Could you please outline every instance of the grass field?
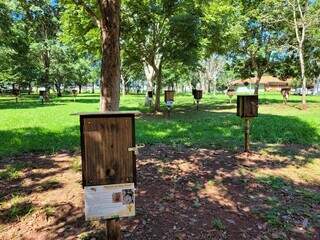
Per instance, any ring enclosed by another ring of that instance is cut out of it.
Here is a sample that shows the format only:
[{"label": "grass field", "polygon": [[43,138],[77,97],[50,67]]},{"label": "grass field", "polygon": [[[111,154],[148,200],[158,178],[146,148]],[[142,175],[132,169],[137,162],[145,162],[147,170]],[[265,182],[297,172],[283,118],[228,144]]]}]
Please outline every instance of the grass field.
[{"label": "grass field", "polygon": [[[216,96],[206,95],[201,103],[200,112],[196,111],[191,95],[180,95],[176,97],[174,109],[169,120],[165,115],[155,115],[147,114],[149,109],[144,106],[144,95],[129,95],[121,98],[121,110],[136,110],[146,113],[138,117],[136,129],[137,142],[146,144],[163,143],[172,145],[201,146],[217,148],[237,149],[242,146],[242,120],[235,115],[235,103],[229,104],[228,96],[220,95]],[[17,104],[13,97],[0,97],[0,156],[7,156],[30,152],[45,152],[52,153],[62,150],[77,150],[79,146],[79,120],[77,116],[72,116],[71,113],[98,111],[99,95],[87,94],[81,94],[74,103],[72,96],[53,98],[49,104],[41,105],[37,96],[23,96]],[[319,145],[320,139],[320,97],[308,96],[308,109],[304,111],[299,109],[300,96],[291,96],[288,106],[282,105],[282,99],[279,93],[260,95],[259,117],[253,120],[251,135],[252,142],[256,144],[286,144]]]}]

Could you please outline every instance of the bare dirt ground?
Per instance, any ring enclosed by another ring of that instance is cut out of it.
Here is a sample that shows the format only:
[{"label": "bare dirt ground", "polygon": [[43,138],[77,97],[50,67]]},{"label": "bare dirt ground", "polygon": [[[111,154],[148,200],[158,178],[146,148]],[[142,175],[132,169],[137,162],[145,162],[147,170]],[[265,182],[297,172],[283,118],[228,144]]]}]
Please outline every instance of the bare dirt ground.
[{"label": "bare dirt ground", "polygon": [[[122,233],[125,239],[294,239],[320,239],[320,173],[320,151],[312,148],[304,149],[297,146],[265,147],[265,151],[256,152],[249,155],[222,150],[185,148],[159,145],[146,147],[141,153],[137,162],[138,184],[136,202],[136,217],[121,220]],[[19,239],[97,239],[102,238],[101,224],[96,222],[84,222],[83,193],[81,185],[81,176],[77,164],[80,158],[78,154],[64,152],[51,156],[27,155],[14,158],[1,160],[0,167],[2,174],[0,180],[0,240]]]}]

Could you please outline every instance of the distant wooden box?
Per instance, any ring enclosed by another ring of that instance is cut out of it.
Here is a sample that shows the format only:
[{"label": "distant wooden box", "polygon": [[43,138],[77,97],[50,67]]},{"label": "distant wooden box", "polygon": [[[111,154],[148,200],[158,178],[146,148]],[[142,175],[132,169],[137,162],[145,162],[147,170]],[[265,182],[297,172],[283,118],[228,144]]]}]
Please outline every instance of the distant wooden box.
[{"label": "distant wooden box", "polygon": [[147,94],[148,94],[148,98],[153,98],[153,91],[148,91]]},{"label": "distant wooden box", "polygon": [[172,101],[173,103],[174,99],[174,95],[175,91],[171,90],[166,90],[165,93],[165,102]]},{"label": "distant wooden box", "polygon": [[13,95],[17,97],[18,96],[20,95],[20,90],[18,89],[13,89],[12,92]]},{"label": "distant wooden box", "polygon": [[258,95],[245,95],[243,96],[237,96],[237,116],[240,116],[241,118],[252,117],[257,117],[258,115]]},{"label": "distant wooden box", "polygon": [[45,97],[43,96],[47,95],[47,91],[41,90],[39,92],[39,96]]},{"label": "distant wooden box", "polygon": [[115,184],[126,183],[136,183],[136,157],[134,152],[128,149],[135,147],[135,113],[129,112],[109,112],[107,113],[86,113],[80,114],[81,147],[82,163],[82,182],[83,186],[91,186]]},{"label": "distant wooden box", "polygon": [[194,93],[194,99],[199,100],[203,99],[202,98],[202,95],[203,91],[201,90],[195,90]]}]

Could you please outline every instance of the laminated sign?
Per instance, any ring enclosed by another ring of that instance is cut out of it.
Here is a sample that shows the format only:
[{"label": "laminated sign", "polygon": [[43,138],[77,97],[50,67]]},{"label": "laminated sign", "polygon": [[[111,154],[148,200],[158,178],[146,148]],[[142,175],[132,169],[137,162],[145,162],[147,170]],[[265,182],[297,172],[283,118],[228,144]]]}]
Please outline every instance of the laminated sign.
[{"label": "laminated sign", "polygon": [[107,113],[80,113],[81,148],[82,162],[82,183],[84,188],[85,210],[85,214],[86,220],[101,219],[109,219],[135,216],[135,200],[134,191],[136,180],[136,156],[139,146],[135,146],[135,112],[109,112]]},{"label": "laminated sign", "polygon": [[135,216],[135,204],[134,183],[129,183],[127,184],[119,184],[109,185],[95,186],[85,187],[85,214],[86,220],[110,219]]}]

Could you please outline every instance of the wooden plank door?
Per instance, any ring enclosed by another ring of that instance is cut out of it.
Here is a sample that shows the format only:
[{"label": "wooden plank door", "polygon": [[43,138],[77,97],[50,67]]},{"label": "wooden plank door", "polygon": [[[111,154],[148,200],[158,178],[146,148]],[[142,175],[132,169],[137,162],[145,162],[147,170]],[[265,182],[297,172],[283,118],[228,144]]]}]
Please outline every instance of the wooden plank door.
[{"label": "wooden plank door", "polygon": [[127,114],[129,115],[123,115],[81,116],[82,157],[83,179],[83,185],[88,186],[114,184],[135,182],[136,167],[135,164],[135,153],[127,150],[127,149],[135,146],[134,125],[134,115]]}]

